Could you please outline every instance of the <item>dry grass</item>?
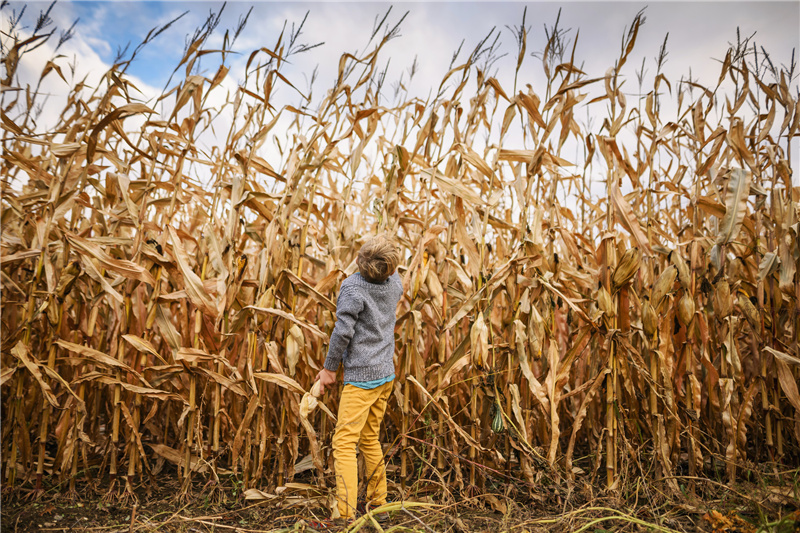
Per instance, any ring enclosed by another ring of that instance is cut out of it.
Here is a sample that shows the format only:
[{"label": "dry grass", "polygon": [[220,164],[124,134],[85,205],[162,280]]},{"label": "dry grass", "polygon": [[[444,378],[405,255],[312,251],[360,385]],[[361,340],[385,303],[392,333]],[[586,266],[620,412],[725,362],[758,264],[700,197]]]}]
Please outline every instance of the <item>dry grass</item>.
[{"label": "dry grass", "polygon": [[[790,69],[773,70],[741,43],[727,51],[716,87],[671,82],[675,116],[665,116],[663,75],[635,101],[622,94],[620,73],[632,49],[642,21],[638,16],[624,39],[621,55],[607,75],[587,76],[564,54],[565,36],[556,30],[541,58],[548,86],[511,90],[486,74],[495,50],[489,37],[444,77],[436,99],[393,103],[381,97],[380,49],[394,35],[391,26],[364,57],[341,56],[338,79],[313,111],[274,106],[273,89],[291,83],[280,73],[295,44],[293,34],[250,56],[249,77],[221,110],[208,108],[209,94],[227,72],[225,65],[196,76],[191,68],[203,53],[205,67],[220,54],[204,54],[208,32],[199,32],[176,72],[188,74],[164,91],[161,114],[133,98],[122,62],[92,92],[75,85],[57,125],[39,132],[30,117],[37,103],[23,91],[3,91],[2,236],[2,448],[4,488],[42,487],[43,478],[73,492],[78,478],[97,478],[131,494],[135,479],[154,480],[173,463],[187,492],[198,478],[213,483],[233,475],[252,498],[272,498],[286,486],[323,505],[330,505],[330,439],[338,395],[323,398],[331,413],[315,410],[304,425],[298,405],[324,360],[340,281],[352,271],[359,246],[367,236],[389,230],[402,242],[404,291],[397,320],[397,382],[384,425],[392,478],[401,497],[443,503],[476,494],[500,510],[508,497],[531,497],[545,485],[559,501],[573,493],[631,492],[642,477],[652,482],[651,499],[749,475],[766,461],[777,474],[800,461],[800,378],[797,189],[792,186],[791,149],[800,124],[800,109]],[[230,126],[214,149],[202,151],[194,141],[212,124]],[[592,170],[607,175],[604,197],[590,196]],[[589,129],[575,118],[586,109],[603,124]],[[520,66],[525,58],[526,30],[519,31]],[[293,118],[287,128],[275,128],[278,116]],[[574,146],[581,161],[568,162]]]}]

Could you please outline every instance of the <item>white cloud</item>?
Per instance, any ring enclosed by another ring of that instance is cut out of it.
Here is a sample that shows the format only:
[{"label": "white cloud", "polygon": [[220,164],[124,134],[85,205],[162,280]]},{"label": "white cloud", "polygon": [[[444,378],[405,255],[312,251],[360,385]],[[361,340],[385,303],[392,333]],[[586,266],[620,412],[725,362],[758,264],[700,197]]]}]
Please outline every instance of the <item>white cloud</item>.
[{"label": "white cloud", "polygon": [[[41,46],[23,55],[19,63],[13,85],[18,85],[23,89],[29,86],[33,92],[39,84],[40,96],[37,101],[41,106],[36,132],[43,133],[51,130],[64,108],[69,91],[80,81],[85,82],[84,94],[88,94],[100,84],[110,65],[101,58],[96,50],[110,47],[109,43],[92,37],[88,37],[78,28],[73,37],[56,50],[59,35],[57,33]],[[132,76],[131,81],[143,94],[131,93],[132,97],[147,100],[153,99],[160,92],[141,79]],[[59,28],[68,28],[71,24],[73,14],[69,8],[61,12],[52,14]],[[62,80],[54,69],[39,83],[41,74],[50,60],[59,67],[67,81]],[[9,20],[4,16],[0,21],[0,27],[5,34],[9,29]],[[23,28],[20,32],[20,40],[30,36],[30,28]],[[24,112],[21,106],[24,99],[20,99],[16,112]],[[99,10],[95,13],[98,19],[102,19],[104,10]],[[98,22],[93,19],[84,22],[90,27]],[[4,42],[8,42],[4,36]]]}]

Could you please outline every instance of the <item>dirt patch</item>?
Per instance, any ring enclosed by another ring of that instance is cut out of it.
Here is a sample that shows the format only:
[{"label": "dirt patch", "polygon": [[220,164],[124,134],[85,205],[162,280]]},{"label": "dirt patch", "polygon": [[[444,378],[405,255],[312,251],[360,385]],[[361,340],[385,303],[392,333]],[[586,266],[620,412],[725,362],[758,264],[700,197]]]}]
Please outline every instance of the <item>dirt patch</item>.
[{"label": "dirt patch", "polygon": [[[394,513],[383,530],[467,533],[472,531],[548,533],[579,530],[600,533],[619,531],[695,532],[788,533],[800,531],[800,511],[796,500],[775,498],[775,489],[760,488],[754,484],[738,486],[729,490],[708,488],[679,502],[662,499],[643,506],[643,494],[630,494],[631,501],[596,494],[588,487],[568,493],[550,492],[525,496],[511,490],[490,494],[449,494],[450,502],[440,502],[437,507],[404,509]],[[2,495],[1,532],[139,532],[192,533],[229,532],[234,533],[308,531],[318,531],[315,521],[325,519],[329,513],[316,499],[305,500],[289,489],[281,493],[287,496],[270,501],[246,500],[239,483],[227,483],[220,486],[196,484],[188,495],[181,495],[181,485],[176,477],[135,486],[131,495],[88,484],[78,485],[79,494],[72,497],[55,493],[55,487],[38,494],[22,489]],[[360,531],[375,531],[370,523],[365,523]]]}]

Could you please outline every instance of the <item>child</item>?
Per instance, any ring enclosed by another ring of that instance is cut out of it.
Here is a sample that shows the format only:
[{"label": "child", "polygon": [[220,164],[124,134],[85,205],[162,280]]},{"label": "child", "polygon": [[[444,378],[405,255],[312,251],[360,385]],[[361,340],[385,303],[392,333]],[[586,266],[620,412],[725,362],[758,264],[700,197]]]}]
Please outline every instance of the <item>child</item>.
[{"label": "child", "polygon": [[369,239],[360,249],[357,260],[359,271],[343,281],[337,302],[337,320],[330,339],[329,349],[323,370],[317,375],[322,391],[336,382],[336,374],[341,362],[344,368],[344,386],[339,406],[338,419],[333,441],[339,515],[346,520],[353,519],[356,511],[358,488],[356,453],[357,443],[365,461],[368,480],[366,502],[374,507],[386,504],[387,489],[385,467],[379,436],[380,425],[383,418],[395,375],[394,363],[396,308],[403,291],[401,279],[395,271],[400,260],[400,254],[395,244],[383,235]]}]

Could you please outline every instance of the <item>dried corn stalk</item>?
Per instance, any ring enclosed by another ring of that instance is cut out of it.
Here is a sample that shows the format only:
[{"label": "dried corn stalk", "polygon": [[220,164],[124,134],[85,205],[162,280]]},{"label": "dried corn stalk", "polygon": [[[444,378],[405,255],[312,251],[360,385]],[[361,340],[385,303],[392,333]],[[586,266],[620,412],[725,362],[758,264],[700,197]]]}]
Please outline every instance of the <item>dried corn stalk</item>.
[{"label": "dried corn stalk", "polygon": [[[800,112],[789,76],[767,83],[743,59],[724,61],[715,100],[677,88],[677,116],[663,110],[662,76],[638,103],[626,101],[620,83],[642,19],[638,19],[609,75],[589,76],[548,47],[542,58],[548,86],[517,90],[486,76],[476,59],[498,52],[484,44],[442,79],[440,99],[420,103],[402,90],[391,102],[379,91],[382,41],[361,57],[342,55],[337,83],[320,99],[302,110],[283,102],[275,88],[288,85],[286,37],[249,55],[247,75],[233,97],[213,110],[209,97],[228,71],[222,63],[212,79],[190,74],[169,89],[163,112],[119,97],[131,83],[123,71],[113,68],[90,95],[75,82],[57,124],[42,130],[29,118],[39,96],[18,100],[15,91],[2,92],[2,345],[3,471],[9,487],[21,480],[68,477],[74,489],[79,459],[115,475],[127,466],[128,481],[165,460],[183,469],[184,476],[214,477],[226,468],[242,476],[248,488],[291,483],[300,457],[311,455],[319,484],[324,484],[332,414],[314,415],[315,395],[305,392],[324,361],[340,281],[355,270],[355,257],[364,238],[378,231],[393,231],[408,261],[400,267],[406,292],[398,308],[398,380],[386,416],[386,436],[401,443],[402,486],[412,490],[414,472],[433,470],[457,486],[484,486],[485,478],[518,462],[528,483],[535,468],[567,468],[567,481],[592,470],[577,450],[601,450],[607,485],[617,489],[634,450],[642,450],[669,480],[686,452],[697,475],[704,475],[701,451],[725,461],[731,480],[757,449],[781,461],[800,453],[800,399],[797,394],[799,314],[797,190],[793,186],[790,147],[800,128]],[[608,166],[608,197],[588,195],[596,155]],[[201,33],[180,64],[211,61],[205,34]],[[604,128],[582,126],[573,115],[578,103],[606,119]],[[748,114],[744,101],[769,110],[769,120]],[[432,442],[427,426],[435,415],[439,434]],[[97,452],[99,443],[109,443],[110,463]],[[499,132],[502,146],[484,144]],[[207,119],[219,130],[210,138]],[[469,456],[469,479],[461,471]]]}]

